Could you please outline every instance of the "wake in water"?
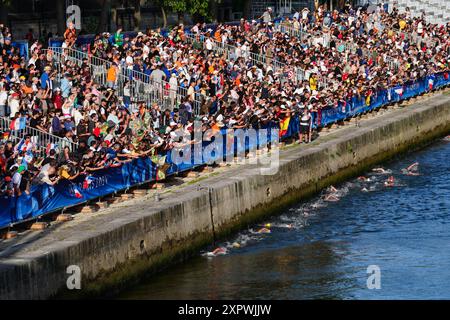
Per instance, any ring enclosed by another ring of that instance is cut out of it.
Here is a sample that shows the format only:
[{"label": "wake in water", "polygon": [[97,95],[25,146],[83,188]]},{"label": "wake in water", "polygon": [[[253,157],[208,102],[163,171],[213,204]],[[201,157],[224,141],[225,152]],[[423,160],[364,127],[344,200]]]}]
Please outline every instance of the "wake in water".
[{"label": "wake in water", "polygon": [[[226,255],[252,244],[265,240],[273,232],[287,232],[295,230],[300,230],[308,225],[308,220],[316,215],[320,213],[320,209],[332,205],[347,196],[351,190],[357,190],[364,193],[385,190],[389,188],[405,186],[401,182],[399,178],[394,177],[393,170],[378,167],[373,169],[365,175],[343,184],[339,187],[330,186],[323,191],[317,198],[306,202],[294,208],[290,208],[288,212],[278,217],[271,221],[261,224],[240,233],[233,239],[222,244],[212,251],[205,252],[201,255],[211,258]],[[405,175],[419,175],[419,163],[416,162],[399,171]]]}]

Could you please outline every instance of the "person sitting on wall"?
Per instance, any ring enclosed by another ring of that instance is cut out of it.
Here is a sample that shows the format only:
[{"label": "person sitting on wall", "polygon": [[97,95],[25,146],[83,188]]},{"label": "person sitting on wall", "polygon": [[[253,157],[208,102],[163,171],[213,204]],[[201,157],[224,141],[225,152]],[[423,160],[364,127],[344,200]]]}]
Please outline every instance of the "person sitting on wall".
[{"label": "person sitting on wall", "polygon": [[77,38],[76,30],[74,26],[73,22],[69,22],[68,27],[64,33],[64,38],[66,47],[71,48],[75,45]]}]

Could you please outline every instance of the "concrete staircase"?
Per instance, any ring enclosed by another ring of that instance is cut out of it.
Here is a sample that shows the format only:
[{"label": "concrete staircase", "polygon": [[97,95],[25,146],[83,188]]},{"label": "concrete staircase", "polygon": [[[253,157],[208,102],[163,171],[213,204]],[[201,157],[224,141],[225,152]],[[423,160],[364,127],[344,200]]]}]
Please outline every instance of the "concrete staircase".
[{"label": "concrete staircase", "polygon": [[406,7],[409,7],[413,17],[419,17],[424,11],[427,22],[439,24],[445,24],[450,22],[450,0],[391,0],[390,3],[392,3],[398,8],[400,12],[405,12]]},{"label": "concrete staircase", "polygon": [[[258,0],[253,0],[251,7],[252,8],[251,15],[252,19],[256,19],[260,17],[268,7],[272,7],[273,11],[272,17],[274,18],[279,16],[281,14],[285,16],[293,13],[297,10],[301,11],[302,9],[306,7],[313,11],[314,5],[314,1],[310,0],[298,0],[286,1],[287,8],[282,7],[285,3],[284,1]],[[290,13],[285,11],[289,6],[293,10]]]}]

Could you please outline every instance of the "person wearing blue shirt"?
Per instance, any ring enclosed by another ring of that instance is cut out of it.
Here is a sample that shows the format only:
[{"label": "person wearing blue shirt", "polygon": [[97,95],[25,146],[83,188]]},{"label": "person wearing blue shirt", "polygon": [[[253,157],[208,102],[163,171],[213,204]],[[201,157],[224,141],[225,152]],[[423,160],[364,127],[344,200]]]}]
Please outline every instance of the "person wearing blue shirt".
[{"label": "person wearing blue shirt", "polygon": [[49,85],[50,78],[49,77],[49,73],[51,69],[50,66],[46,66],[40,80],[41,82],[41,88],[46,89]]},{"label": "person wearing blue shirt", "polygon": [[163,63],[162,70],[165,74],[166,75],[166,79],[170,79],[171,75],[171,73],[167,68],[165,64],[164,65]]},{"label": "person wearing blue shirt", "polygon": [[65,75],[64,73],[64,77],[61,81],[61,88],[62,96],[63,98],[67,98],[70,94],[71,88],[71,83],[70,78],[69,80],[70,75],[66,73]]}]

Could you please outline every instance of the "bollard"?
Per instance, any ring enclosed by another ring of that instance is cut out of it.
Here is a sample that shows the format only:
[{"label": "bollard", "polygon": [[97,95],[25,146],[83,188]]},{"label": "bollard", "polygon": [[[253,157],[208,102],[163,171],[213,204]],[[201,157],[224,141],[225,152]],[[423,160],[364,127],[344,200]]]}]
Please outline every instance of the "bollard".
[{"label": "bollard", "polygon": [[59,214],[56,219],[57,222],[65,222],[73,220],[73,219],[72,215],[68,214]]},{"label": "bollard", "polygon": [[194,171],[190,171],[189,173],[188,171],[187,177],[190,178],[197,178],[199,175],[199,173]]},{"label": "bollard", "polygon": [[16,231],[8,231],[5,235],[5,239],[10,239],[14,238],[18,236],[18,232]]},{"label": "bollard", "polygon": [[148,190],[144,189],[135,189],[134,191],[133,189],[133,194],[136,196],[141,196],[146,195],[148,194]]},{"label": "bollard", "polygon": [[165,184],[163,183],[156,183],[152,185],[151,188],[152,189],[160,190],[165,188]]},{"label": "bollard", "polygon": [[105,209],[109,207],[109,206],[108,202],[104,201],[102,202],[97,202],[96,205],[97,207],[98,205],[99,209]]},{"label": "bollard", "polygon": [[214,170],[213,168],[209,166],[206,166],[202,168],[201,172],[204,173],[210,173],[214,171]]},{"label": "bollard", "polygon": [[34,223],[33,223],[30,229],[30,230],[34,231],[38,231],[46,229],[49,225],[47,222],[36,222]]},{"label": "bollard", "polygon": [[87,205],[82,208],[81,213],[86,214],[90,213],[94,213],[94,212],[98,211],[98,207],[94,206]]},{"label": "bollard", "polygon": [[134,194],[126,193],[121,194],[121,199],[125,200],[129,200],[134,198]]}]

